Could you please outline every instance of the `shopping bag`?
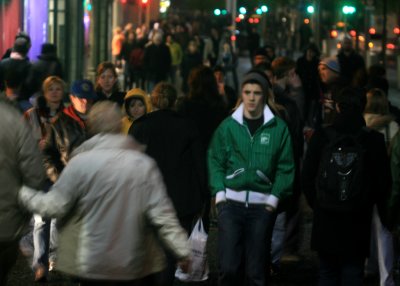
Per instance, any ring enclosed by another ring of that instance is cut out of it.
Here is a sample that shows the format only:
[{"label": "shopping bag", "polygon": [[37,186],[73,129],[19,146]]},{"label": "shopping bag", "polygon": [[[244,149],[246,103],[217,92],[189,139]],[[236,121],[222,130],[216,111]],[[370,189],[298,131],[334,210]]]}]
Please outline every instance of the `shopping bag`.
[{"label": "shopping bag", "polygon": [[188,241],[191,249],[191,265],[190,269],[188,273],[183,273],[180,267],[177,268],[175,275],[175,277],[181,281],[186,282],[190,282],[203,281],[208,279],[209,271],[209,267],[207,261],[207,254],[206,250],[207,244],[207,240],[208,236],[204,229],[202,220],[203,219],[199,218],[190,236]]}]

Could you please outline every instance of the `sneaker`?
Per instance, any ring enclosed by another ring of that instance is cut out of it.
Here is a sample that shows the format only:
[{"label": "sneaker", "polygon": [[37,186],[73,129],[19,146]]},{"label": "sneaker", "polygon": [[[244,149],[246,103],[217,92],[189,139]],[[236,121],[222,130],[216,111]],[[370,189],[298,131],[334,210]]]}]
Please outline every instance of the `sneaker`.
[{"label": "sneaker", "polygon": [[54,271],[55,269],[56,264],[55,261],[49,261],[49,271]]}]

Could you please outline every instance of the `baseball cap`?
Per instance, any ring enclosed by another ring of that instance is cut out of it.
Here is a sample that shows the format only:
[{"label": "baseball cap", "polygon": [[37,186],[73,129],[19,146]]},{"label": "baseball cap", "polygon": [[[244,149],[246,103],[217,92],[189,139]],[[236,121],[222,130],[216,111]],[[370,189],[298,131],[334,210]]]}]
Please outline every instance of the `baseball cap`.
[{"label": "baseball cap", "polygon": [[339,73],[341,72],[340,65],[338,61],[337,57],[329,57],[321,60],[319,64],[325,66],[331,70],[337,73]]},{"label": "baseball cap", "polygon": [[94,90],[92,82],[84,79],[85,80],[78,80],[74,81],[72,85],[71,90],[72,95],[78,97],[78,98],[91,99],[97,99],[97,96]]}]

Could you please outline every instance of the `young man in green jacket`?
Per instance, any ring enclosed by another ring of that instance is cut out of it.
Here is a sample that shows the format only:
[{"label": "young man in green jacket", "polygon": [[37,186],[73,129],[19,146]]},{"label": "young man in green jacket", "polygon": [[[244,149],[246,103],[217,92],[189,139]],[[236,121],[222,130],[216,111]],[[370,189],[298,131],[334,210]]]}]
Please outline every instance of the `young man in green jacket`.
[{"label": "young man in green jacket", "polygon": [[251,285],[265,285],[266,277],[266,266],[269,261],[269,249],[273,227],[276,216],[276,210],[280,202],[286,199],[291,195],[294,176],[294,163],[291,140],[288,128],[284,121],[274,115],[278,113],[277,108],[273,101],[273,96],[269,82],[263,72],[251,71],[243,78],[241,97],[242,102],[231,116],[224,120],[215,132],[208,151],[209,181],[212,193],[215,197],[218,214],[218,249],[219,271],[219,285],[240,285],[238,273],[243,258],[246,266],[245,273]]}]

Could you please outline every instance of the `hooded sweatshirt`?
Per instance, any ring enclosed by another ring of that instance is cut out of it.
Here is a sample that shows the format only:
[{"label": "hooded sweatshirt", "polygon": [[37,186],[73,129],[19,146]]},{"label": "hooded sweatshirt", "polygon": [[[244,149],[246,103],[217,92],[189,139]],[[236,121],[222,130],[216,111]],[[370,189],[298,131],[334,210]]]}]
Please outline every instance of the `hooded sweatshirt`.
[{"label": "hooded sweatshirt", "polygon": [[122,133],[124,134],[128,134],[128,132],[134,120],[135,120],[129,112],[129,105],[131,100],[134,99],[139,99],[144,103],[145,107],[145,114],[151,111],[152,110],[151,105],[149,98],[144,90],[137,88],[136,88],[127,92],[127,93],[124,99],[123,111],[125,112],[125,115],[122,120]]}]

